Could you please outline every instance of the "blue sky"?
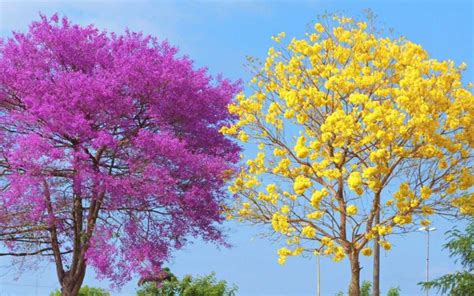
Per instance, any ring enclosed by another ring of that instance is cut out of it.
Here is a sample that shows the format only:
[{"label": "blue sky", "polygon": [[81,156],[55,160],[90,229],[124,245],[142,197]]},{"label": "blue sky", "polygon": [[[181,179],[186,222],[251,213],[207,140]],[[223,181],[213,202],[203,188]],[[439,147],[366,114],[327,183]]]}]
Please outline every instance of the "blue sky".
[{"label": "blue sky", "polygon": [[[381,26],[394,29],[396,35],[402,35],[424,47],[434,59],[452,59],[457,63],[465,62],[470,66],[474,66],[474,22],[472,1],[237,1],[176,2],[164,1],[70,1],[66,2],[40,1],[0,1],[0,37],[10,36],[12,30],[24,31],[32,20],[37,20],[39,12],[49,15],[56,12],[67,16],[74,22],[86,25],[92,23],[109,31],[123,32],[126,27],[168,40],[194,59],[198,66],[207,66],[212,74],[222,73],[227,77],[247,80],[249,76],[243,66],[246,54],[263,58],[272,43],[270,36],[285,30],[288,36],[302,36],[306,28],[317,16],[326,12],[337,12],[354,17],[361,16],[365,8],[371,8],[377,15]],[[290,258],[285,266],[277,265],[276,243],[259,236],[265,230],[234,223],[225,224],[232,249],[218,248],[212,245],[197,242],[176,253],[169,265],[176,274],[205,274],[215,270],[218,277],[240,286],[238,295],[247,296],[287,295],[292,296],[316,295],[316,260],[306,258]],[[382,292],[393,286],[400,286],[404,295],[421,295],[416,283],[425,278],[426,235],[420,233],[414,233],[393,238],[394,250],[382,253]],[[10,262],[8,258],[0,257],[0,295],[47,295],[58,283],[51,265],[43,264],[35,270],[30,268],[30,262],[25,262],[23,276],[14,281],[18,274],[9,268]],[[434,223],[438,230],[432,234],[431,247],[431,273],[433,277],[455,270],[456,267],[441,249],[443,233],[457,223],[439,219]],[[348,269],[347,262],[338,263],[322,258],[322,295],[334,295],[337,291],[346,290],[348,280]],[[113,295],[134,295],[136,285],[134,281]],[[371,279],[371,262],[363,259],[362,279]],[[107,287],[107,283],[96,281],[90,269],[85,284]],[[468,67],[464,81],[474,81],[474,71]]]}]

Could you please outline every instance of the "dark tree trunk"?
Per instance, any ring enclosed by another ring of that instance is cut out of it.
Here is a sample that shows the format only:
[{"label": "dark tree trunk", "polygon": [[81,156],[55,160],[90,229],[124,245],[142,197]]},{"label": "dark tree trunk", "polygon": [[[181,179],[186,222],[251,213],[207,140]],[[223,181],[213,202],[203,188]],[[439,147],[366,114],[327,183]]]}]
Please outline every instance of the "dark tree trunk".
[{"label": "dark tree trunk", "polygon": [[359,255],[357,251],[352,251],[352,252],[349,257],[351,269],[351,279],[349,289],[349,296],[360,296],[360,269]]},{"label": "dark tree trunk", "polygon": [[75,274],[70,271],[66,272],[65,276],[61,282],[61,292],[62,296],[77,296],[84,280],[85,274],[85,269]]}]

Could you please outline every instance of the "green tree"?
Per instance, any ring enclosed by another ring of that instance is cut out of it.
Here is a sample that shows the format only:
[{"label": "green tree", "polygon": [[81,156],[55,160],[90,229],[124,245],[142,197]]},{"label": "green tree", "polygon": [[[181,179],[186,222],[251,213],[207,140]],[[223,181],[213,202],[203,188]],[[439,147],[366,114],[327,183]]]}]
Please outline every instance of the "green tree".
[{"label": "green tree", "polygon": [[400,296],[401,290],[399,287],[393,288],[395,287],[392,287],[388,290],[387,295],[388,296]]},{"label": "green tree", "polygon": [[470,217],[464,232],[459,231],[457,228],[446,232],[449,240],[444,246],[445,249],[449,250],[450,257],[455,258],[455,262],[460,263],[463,268],[463,270],[444,275],[434,280],[425,282],[418,283],[425,289],[434,289],[438,292],[444,295],[459,296],[474,295],[474,246],[474,218]]},{"label": "green tree", "polygon": [[361,296],[370,296],[370,293],[372,285],[370,281],[363,281],[361,287]]},{"label": "green tree", "polygon": [[[370,296],[372,291],[372,283],[369,281],[365,280],[364,282],[363,280],[360,290],[361,294],[359,295],[364,296]],[[401,291],[399,287],[393,288],[395,287],[392,287],[388,290],[387,295],[388,296],[400,296],[400,293]],[[334,295],[337,296],[344,296],[345,294],[341,291]]]},{"label": "green tree", "polygon": [[141,287],[137,292],[137,296],[174,296],[178,292],[179,286],[179,282],[176,276],[171,272],[169,268],[166,267],[162,270],[167,274],[166,279],[159,283],[159,288],[156,284],[156,282],[144,281],[143,285],[140,280],[139,284]]},{"label": "green tree", "polygon": [[210,274],[205,276],[193,278],[191,275],[186,275],[182,280],[178,280],[173,274],[169,279],[164,281],[158,285],[156,283],[152,282],[145,283],[137,292],[137,296],[235,296],[237,289],[236,285],[230,287],[225,280],[218,281],[215,277],[215,273]]},{"label": "green tree", "polygon": [[[90,287],[86,285],[82,287],[81,287],[79,291],[78,296],[110,296],[110,293],[104,289],[100,288]],[[52,292],[51,291],[50,296],[60,296],[62,295],[60,291],[58,290],[56,290]]]}]

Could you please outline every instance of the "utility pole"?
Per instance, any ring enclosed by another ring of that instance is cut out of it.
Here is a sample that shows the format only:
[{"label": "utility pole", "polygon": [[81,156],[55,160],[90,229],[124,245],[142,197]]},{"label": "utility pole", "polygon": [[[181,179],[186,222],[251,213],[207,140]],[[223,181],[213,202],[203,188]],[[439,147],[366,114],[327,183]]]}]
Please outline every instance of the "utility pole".
[{"label": "utility pole", "polygon": [[318,282],[317,291],[317,295],[320,296],[321,296],[321,275],[320,264],[321,266],[320,261],[320,254],[318,254],[317,258],[318,268],[318,272],[317,270],[318,276],[317,280]]},{"label": "utility pole", "polygon": [[317,296],[321,296],[321,279],[320,264],[321,266],[320,259],[320,253],[316,251],[315,252],[315,253],[317,257],[317,292]]},{"label": "utility pole", "polygon": [[[373,258],[373,267],[372,296],[380,296],[380,253],[379,236],[376,232],[373,249],[374,249]],[[376,204],[375,209],[375,220],[374,224],[379,226],[380,222],[380,193],[375,195],[375,199]]]},{"label": "utility pole", "polygon": [[[422,231],[427,233],[427,244],[426,251],[427,249],[426,260],[426,282],[430,281],[429,280],[429,267],[430,267],[429,263],[430,245],[430,232],[434,231],[437,229],[433,227],[422,227],[418,229],[420,230],[418,231]],[[426,296],[429,296],[429,290],[427,287],[426,292]]]}]

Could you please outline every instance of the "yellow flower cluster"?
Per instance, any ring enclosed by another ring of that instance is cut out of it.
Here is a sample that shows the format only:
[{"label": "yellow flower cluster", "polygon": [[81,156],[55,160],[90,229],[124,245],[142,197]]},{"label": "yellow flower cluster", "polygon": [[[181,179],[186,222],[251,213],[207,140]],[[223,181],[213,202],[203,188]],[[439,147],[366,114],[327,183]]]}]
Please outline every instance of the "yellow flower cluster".
[{"label": "yellow flower cluster", "polygon": [[287,248],[283,247],[278,250],[278,257],[279,255],[278,263],[282,265],[285,264],[287,256],[289,256],[293,253]]},{"label": "yellow flower cluster", "polygon": [[367,256],[371,256],[373,251],[372,252],[372,248],[368,247],[364,248],[361,251],[362,255]]},{"label": "yellow flower cluster", "polygon": [[393,230],[391,226],[377,225],[372,228],[372,231],[376,232],[379,236],[383,236],[392,233],[392,229]]},{"label": "yellow flower cluster", "polygon": [[281,265],[285,264],[288,256],[297,256],[301,254],[304,250],[304,248],[302,247],[296,247],[293,251],[285,247],[281,248],[277,251],[279,257],[278,259],[278,263]]},{"label": "yellow flower cluster", "polygon": [[346,256],[344,249],[340,246],[337,246],[334,251],[334,255],[332,259],[333,261],[338,262],[345,258]]},{"label": "yellow flower cluster", "polygon": [[386,250],[390,250],[391,248],[391,243],[387,241],[383,240],[384,241],[379,241],[379,245]]},{"label": "yellow flower cluster", "polygon": [[431,223],[431,221],[426,219],[423,220],[419,223],[423,226],[425,226],[425,227],[430,225]]},{"label": "yellow flower cluster", "polygon": [[427,187],[428,186],[423,186],[421,190],[421,198],[424,200],[428,199],[431,196],[432,192],[431,188]]},{"label": "yellow flower cluster", "polygon": [[460,212],[463,214],[467,215],[474,216],[474,194],[472,193],[467,195],[453,200],[453,205],[459,208]]},{"label": "yellow flower cluster", "polygon": [[280,213],[279,212],[275,212],[273,215],[272,220],[272,226],[275,231],[278,232],[285,234],[287,234],[289,230],[289,226],[290,226],[288,222],[288,218]]},{"label": "yellow flower cluster", "polygon": [[358,213],[358,209],[357,206],[353,205],[349,205],[348,207],[347,205],[346,211],[347,215],[352,216],[357,214]]},{"label": "yellow flower cluster", "polygon": [[314,238],[316,235],[316,231],[313,227],[308,225],[309,226],[305,226],[302,230],[302,235],[306,237],[307,238]]},{"label": "yellow flower cluster", "polygon": [[320,211],[315,211],[310,213],[306,215],[306,217],[311,220],[319,219],[323,217],[324,216],[324,212]]},{"label": "yellow flower cluster", "polygon": [[251,210],[250,207],[250,203],[246,202],[244,202],[243,204],[242,202],[242,207],[239,211],[238,214],[240,217],[244,217],[250,214]]},{"label": "yellow flower cluster", "polygon": [[320,208],[320,204],[323,198],[329,194],[326,188],[324,188],[321,190],[314,191],[311,197],[311,204],[315,209],[319,209]]},{"label": "yellow flower cluster", "polygon": [[303,158],[307,157],[310,152],[310,151],[305,145],[306,138],[304,136],[300,136],[297,141],[296,146],[295,144],[294,150],[296,153],[297,157],[302,158]]},{"label": "yellow flower cluster", "polygon": [[362,182],[362,176],[360,172],[353,172],[349,175],[348,180],[348,185],[350,189],[360,195],[363,193]]},{"label": "yellow flower cluster", "polygon": [[293,188],[295,192],[295,193],[299,195],[304,194],[305,191],[312,186],[312,184],[311,180],[307,177],[303,175],[298,175],[300,176],[297,176],[294,182]]}]

